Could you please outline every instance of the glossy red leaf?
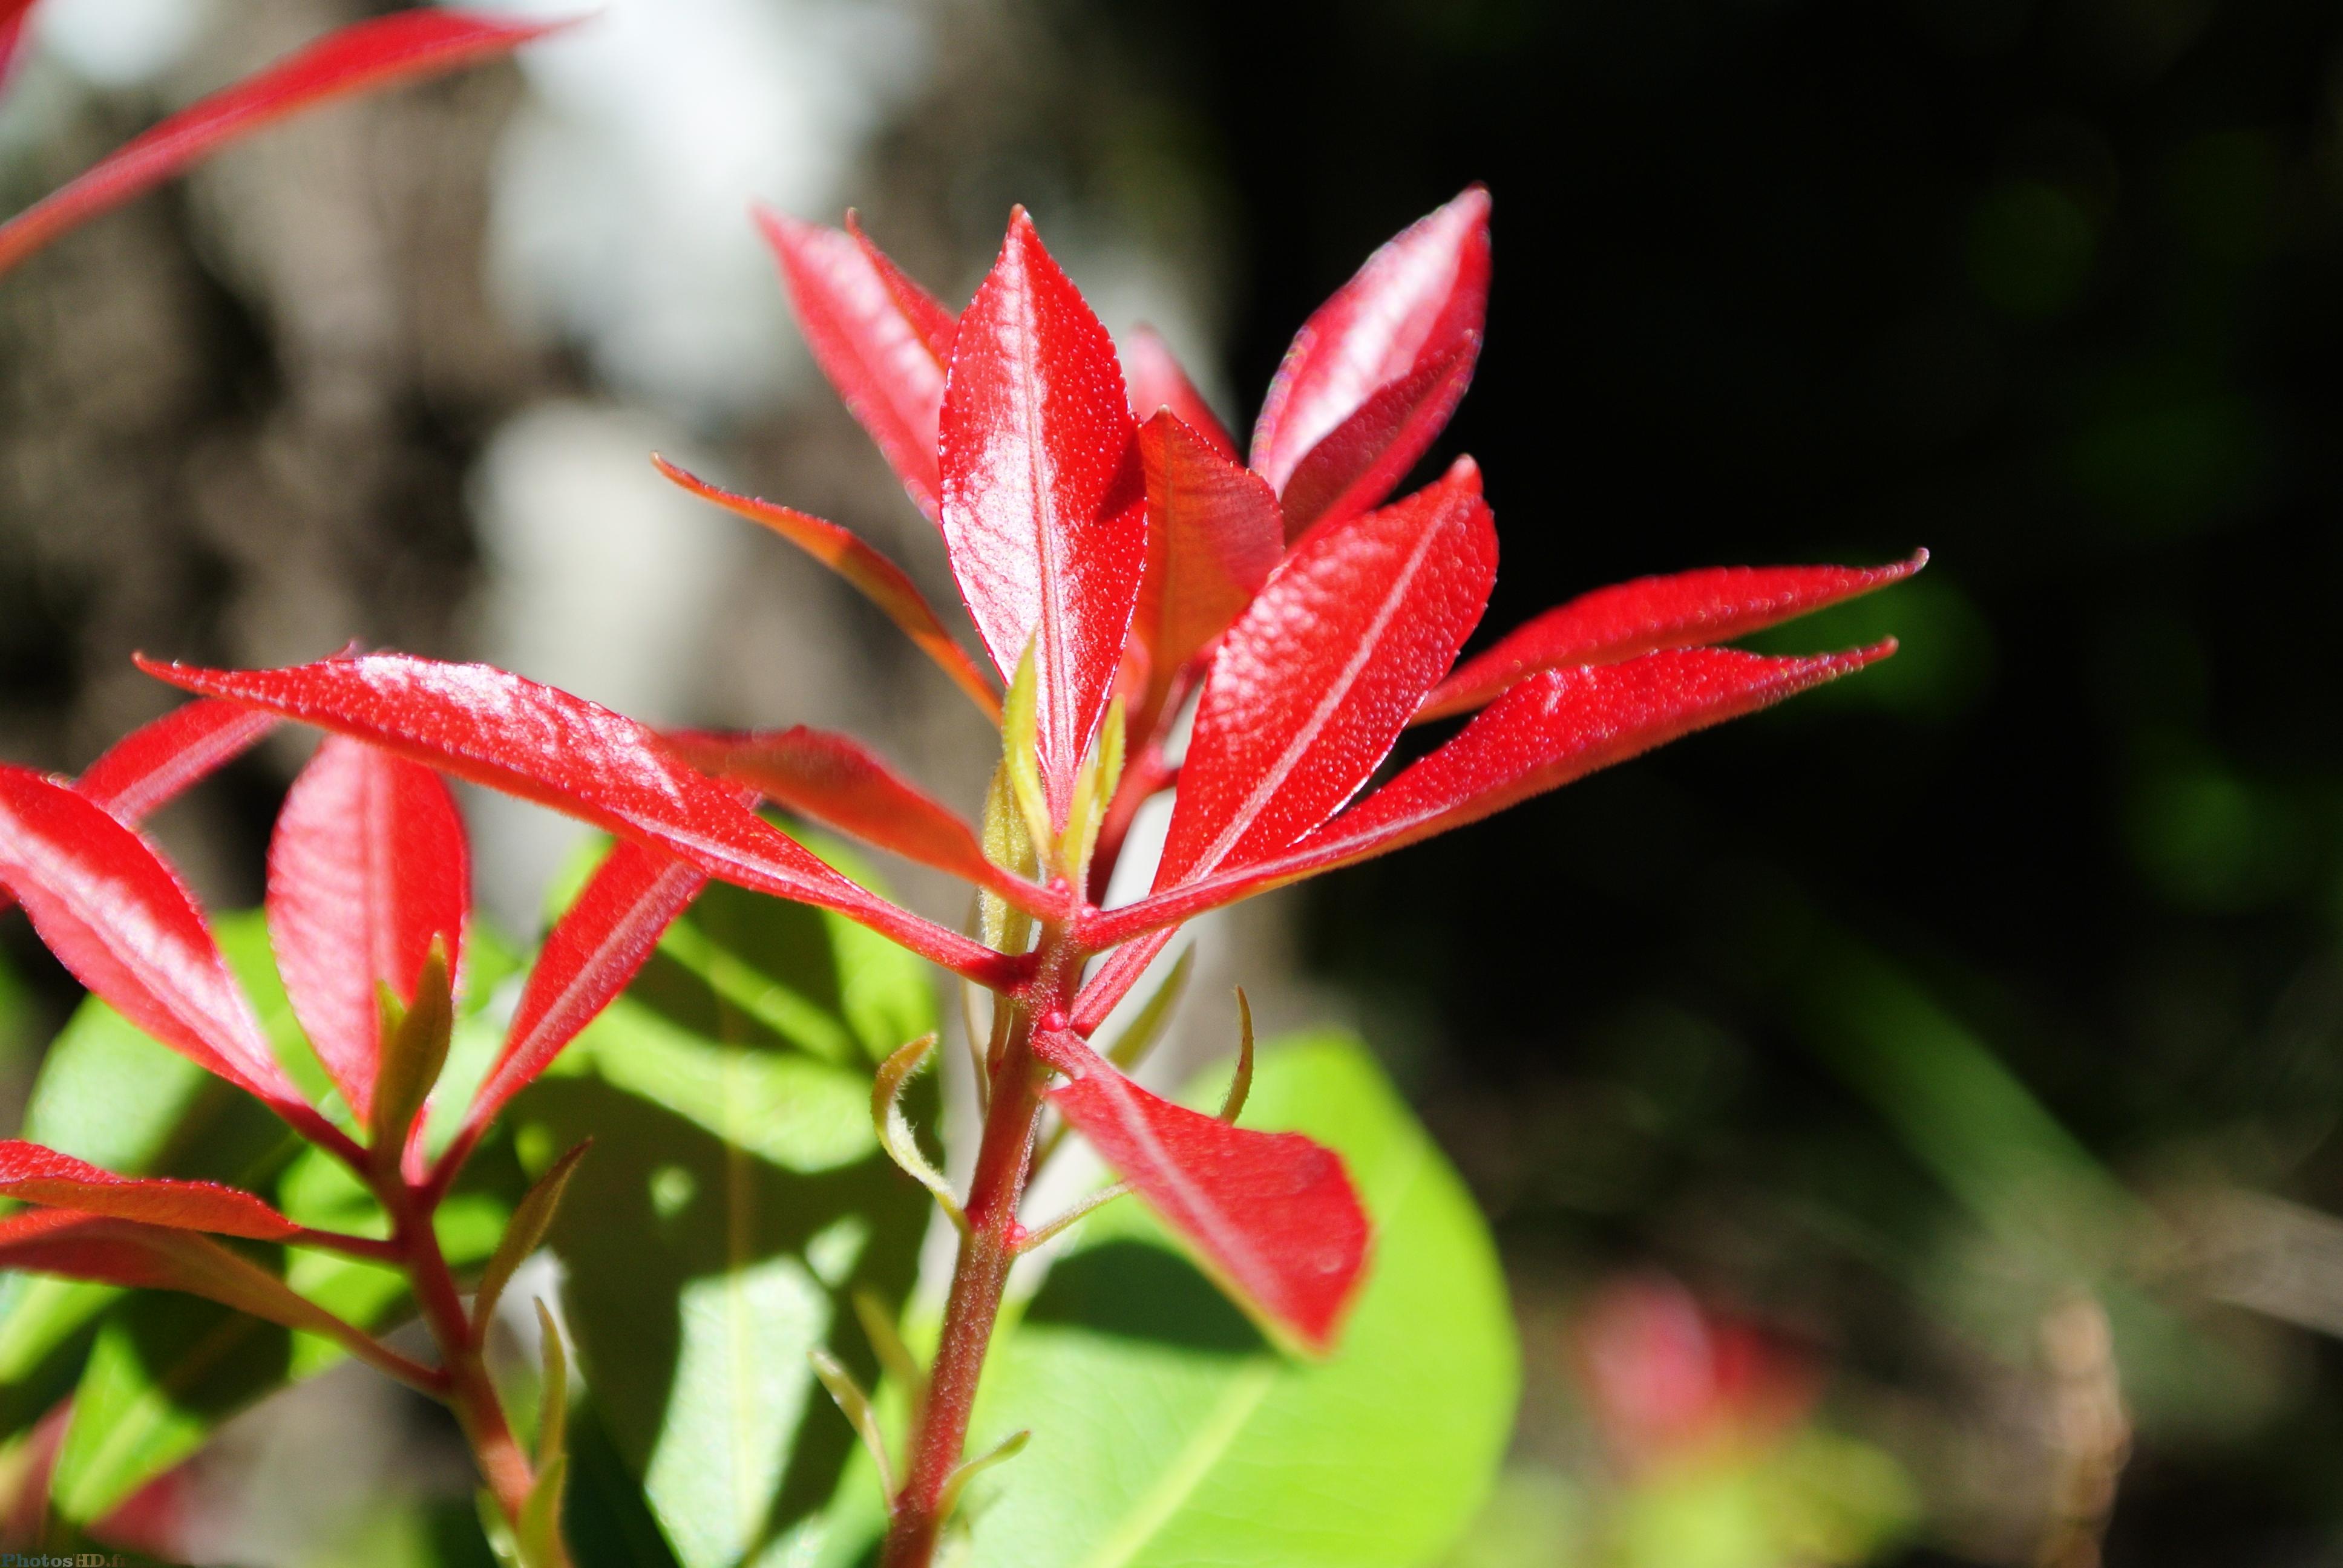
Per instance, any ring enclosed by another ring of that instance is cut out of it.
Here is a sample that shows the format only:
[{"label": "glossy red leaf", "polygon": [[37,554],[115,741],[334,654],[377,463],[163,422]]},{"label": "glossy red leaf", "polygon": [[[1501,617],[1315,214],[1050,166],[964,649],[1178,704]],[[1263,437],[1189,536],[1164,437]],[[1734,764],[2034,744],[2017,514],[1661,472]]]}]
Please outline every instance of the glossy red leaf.
[{"label": "glossy red leaf", "polygon": [[1480,707],[1529,674],[1548,668],[1615,663],[1660,648],[1727,641],[1903,579],[1920,570],[1929,558],[1925,549],[1906,561],[1869,569],[1831,566],[1714,568],[1644,578],[1594,590],[1527,621],[1459,668],[1427,697],[1418,721],[1465,712]]},{"label": "glossy red leaf", "polygon": [[1234,1297],[1303,1348],[1322,1354],[1333,1347],[1341,1320],[1363,1273],[1370,1239],[1369,1221],[1337,1154],[1301,1134],[1245,1130],[1156,1096],[1130,1081],[1071,1032],[1037,1035],[1034,1048],[1069,1081],[1048,1092],[1051,1104],[1195,1250],[1202,1262]]},{"label": "glossy red leaf", "polygon": [[1463,350],[1469,356],[1483,326],[1490,272],[1487,192],[1475,186],[1387,243],[1308,320],[1293,340],[1271,387],[1255,427],[1250,462],[1283,495],[1307,455],[1363,408],[1377,392]]},{"label": "glossy red leaf", "polygon": [[357,740],[329,735],[296,780],[280,810],[269,852],[266,910],[271,940],[288,998],[318,1057],[351,1110],[363,1121],[369,1114],[382,1043],[379,989],[387,986],[403,1005],[412,1005],[418,977],[435,941],[441,943],[451,970],[459,972],[463,925],[469,905],[468,850],[462,819],[446,786],[429,769]]},{"label": "glossy red leaf", "polygon": [[176,114],[111,155],[81,176],[0,226],[0,273],[87,219],[120,205],[234,140],[321,103],[441,74],[505,53],[559,25],[510,24],[440,9],[417,9],[361,22],[338,29],[262,71]]},{"label": "glossy red leaf", "polygon": [[660,850],[620,839],[545,938],[513,1016],[499,1057],[476,1096],[450,1161],[457,1164],[511,1098],[545,1070],[562,1050],[632,980],[666,930],[704,888],[707,879],[699,869]]},{"label": "glossy red leaf", "polygon": [[959,816],[895,772],[884,760],[850,737],[804,727],[755,732],[668,731],[661,737],[677,754],[704,772],[752,788],[776,805],[831,826],[884,849],[1011,896],[1022,908],[1040,900],[1042,891],[1006,875],[986,859],[973,829]]},{"label": "glossy red leaf", "polygon": [[835,871],[749,810],[729,790],[676,759],[648,729],[601,706],[496,668],[382,654],[273,670],[223,671],[139,659],[148,673],[188,689],[233,699],[381,746],[450,774],[532,800],[684,859],[714,877],[776,896],[838,910],[925,957],[981,983],[1002,978],[1005,957],[873,895]]},{"label": "glossy red leaf", "polygon": [[[198,699],[126,734],[88,766],[72,787],[126,826],[136,828],[147,816],[251,747],[275,727],[276,719],[231,703]],[[0,912],[14,903],[13,896],[0,888]]]},{"label": "glossy red leaf", "polygon": [[1282,849],[1330,817],[1369,778],[1477,622],[1494,580],[1497,551],[1493,518],[1481,497],[1477,470],[1463,458],[1442,480],[1402,502],[1322,530],[1284,563],[1223,639],[1202,695],[1155,886],[1161,889]]},{"label": "glossy red leaf", "polygon": [[1234,460],[1240,457],[1233,439],[1188,376],[1167,344],[1152,328],[1142,325],[1132,331],[1121,346],[1121,357],[1134,417],[1143,425],[1159,411],[1167,408],[1192,432],[1221,457]]},{"label": "glossy red leaf", "polygon": [[307,1111],[278,1064],[197,907],[174,873],[135,832],[75,790],[24,769],[0,766],[0,879],[25,907],[45,945],[85,987],[144,1030],[206,1069],[277,1106]]},{"label": "glossy red leaf", "polygon": [[833,571],[870,599],[995,722],[999,721],[1001,698],[997,688],[945,628],[940,618],[903,570],[850,530],[792,508],[729,492],[654,454],[653,464],[664,477],[688,491],[772,530]]},{"label": "glossy red leaf", "polygon": [[1134,618],[1134,638],[1146,648],[1156,690],[1160,693],[1178,669],[1231,626],[1267,580],[1284,553],[1279,504],[1264,481],[1219,451],[1168,407],[1151,416],[1141,426],[1140,441],[1148,506],[1148,560]]},{"label": "glossy red leaf", "polygon": [[206,699],[188,703],[121,738],[76,779],[74,789],[132,827],[198,782],[248,750],[274,729],[278,720],[234,703]]},{"label": "glossy red leaf", "polygon": [[347,1325],[289,1289],[279,1278],[208,1238],[187,1231],[60,1210],[35,1210],[0,1219],[0,1270],[19,1270],[134,1288],[170,1290],[200,1296],[284,1326],[324,1334],[347,1342],[353,1335]]},{"label": "glossy red leaf", "polygon": [[1111,342],[1087,304],[1049,255],[1021,208],[1012,219],[1001,256],[961,321],[941,417],[942,524],[953,570],[986,646],[1002,674],[1013,671],[1030,644],[1035,651],[1039,752],[1052,818],[1063,823],[1080,757],[1098,722],[1124,651],[1146,550],[1146,519],[1133,427]]},{"label": "glossy red leaf", "polygon": [[805,223],[760,206],[755,216],[778,259],[797,318],[816,362],[895,470],[913,501],[930,519],[940,518],[942,487],[938,463],[938,424],[953,333],[951,314],[912,283],[864,236]]},{"label": "glossy red leaf", "polygon": [[1895,651],[1893,641],[1847,652],[1801,658],[1772,658],[1722,648],[1663,649],[1616,665],[1565,668],[1539,672],[1507,692],[1443,746],[1290,849],[1107,913],[1085,929],[1085,940],[1099,945],[1125,941],[1236,900],[1365,859],[1467,824],[1702,728],[1748,713],[1861,668]]},{"label": "glossy red leaf", "polygon": [[1304,456],[1282,490],[1286,538],[1298,543],[1312,528],[1328,526],[1381,503],[1420,459],[1449,419],[1469,384],[1479,346],[1478,334],[1468,334],[1465,344],[1379,388],[1347,419]]},{"label": "glossy red leaf", "polygon": [[297,1234],[301,1228],[251,1193],[213,1182],[121,1176],[55,1151],[17,1140],[0,1140],[0,1195],[34,1203],[168,1227],[275,1241]]}]

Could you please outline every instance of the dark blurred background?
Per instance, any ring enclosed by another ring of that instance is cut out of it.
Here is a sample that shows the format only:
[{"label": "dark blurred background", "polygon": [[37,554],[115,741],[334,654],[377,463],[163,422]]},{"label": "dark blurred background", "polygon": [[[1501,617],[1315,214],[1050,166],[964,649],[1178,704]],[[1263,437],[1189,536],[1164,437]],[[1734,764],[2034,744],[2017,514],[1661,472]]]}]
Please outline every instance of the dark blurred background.
[{"label": "dark blurred background", "polygon": [[[1505,543],[1490,633],[1586,587],[1704,564],[1935,558],[1914,582],[1769,637],[1782,649],[1903,638],[1880,669],[1286,900],[1288,1020],[1332,1008],[1363,1022],[1487,1204],[1516,1283],[1532,1375],[1514,1468],[1459,1563],[2305,1564],[2343,1563],[2343,739],[2333,646],[2343,528],[2343,13],[2322,0],[1704,0],[1116,4],[617,3],[566,51],[297,126],[72,241],[0,291],[0,742],[10,758],[72,768],[167,699],[127,670],[130,648],[246,664],[313,657],[352,637],[447,656],[487,655],[654,717],[859,724],[962,800],[982,782],[984,731],[819,574],[658,493],[639,455],[659,446],[867,531],[943,597],[940,553],[808,367],[739,209],[750,195],[822,218],[850,202],[914,273],[963,297],[1023,199],[1114,328],[1154,318],[1242,427],[1296,324],[1384,237],[1476,179],[1494,193],[1497,278],[1478,381],[1435,457],[1478,457]],[[17,206],[172,105],[362,5],[202,6],[181,43],[124,64],[97,23],[61,24],[0,121],[0,196]],[[1587,1347],[1675,1308],[1800,1391],[1762,1412],[1720,1358],[1692,1379],[1751,1439],[1695,1481],[1637,1456]],[[287,754],[265,753],[164,828],[208,888],[248,900]],[[11,928],[27,1041],[69,993]],[[483,890],[520,919],[558,843],[528,840]]]}]

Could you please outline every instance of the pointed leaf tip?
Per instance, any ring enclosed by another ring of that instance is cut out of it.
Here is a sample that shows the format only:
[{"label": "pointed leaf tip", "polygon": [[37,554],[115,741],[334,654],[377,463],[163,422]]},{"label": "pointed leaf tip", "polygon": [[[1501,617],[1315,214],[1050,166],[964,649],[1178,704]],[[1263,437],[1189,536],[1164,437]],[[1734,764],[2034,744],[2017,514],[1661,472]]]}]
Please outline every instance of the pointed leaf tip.
[{"label": "pointed leaf tip", "polygon": [[[1376,504],[1436,437],[1469,379],[1484,322],[1490,271],[1488,192],[1476,185],[1389,241],[1305,323],[1287,352],[1263,404],[1252,445],[1251,462],[1289,500],[1290,524],[1295,533],[1334,506],[1360,510]],[[1292,494],[1306,458],[1315,465],[1302,495]]]},{"label": "pointed leaf tip", "polygon": [[914,502],[931,520],[940,518],[942,488],[938,461],[938,425],[956,322],[949,311],[914,284],[863,235],[850,215],[848,232],[809,225],[760,205],[753,213],[779,264],[792,307],[816,362],[897,474]]},{"label": "pointed leaf tip", "polygon": [[797,509],[726,490],[654,453],[651,462],[659,473],[680,488],[770,529],[837,574],[870,601],[991,719],[998,720],[1000,694],[945,626],[937,612],[900,567],[850,531]]},{"label": "pointed leaf tip", "polygon": [[502,54],[568,23],[512,23],[434,8],[417,8],[347,25],[162,122],[0,227],[0,273],[90,218],[126,202],[233,141],[321,103],[433,75]]},{"label": "pointed leaf tip", "polygon": [[1815,566],[1712,568],[1644,578],[1597,589],[1538,616],[1463,663],[1426,698],[1416,718],[1422,721],[1473,710],[1527,676],[1544,668],[1617,663],[1657,649],[1728,641],[1903,580],[1926,567],[1928,553],[1923,549],[1906,560],[1875,568]]},{"label": "pointed leaf tip", "polygon": [[1257,1313],[1276,1336],[1318,1355],[1332,1351],[1342,1319],[1363,1274],[1370,1240],[1369,1221],[1338,1155],[1303,1136],[1244,1130],[1153,1095],[1121,1075],[1070,1031],[1036,1036],[1035,1050],[1069,1081],[1048,1092],[1051,1103],[1173,1228],[1192,1243],[1201,1260],[1237,1301]]},{"label": "pointed leaf tip", "polygon": [[995,265],[960,323],[940,421],[944,532],[955,578],[997,668],[1008,676],[1030,643],[1035,649],[1040,759],[1054,834],[1070,804],[1074,771],[1100,719],[1128,638],[1146,552],[1146,518],[1133,425],[1111,342],[1088,305],[1056,264],[1020,208]]}]

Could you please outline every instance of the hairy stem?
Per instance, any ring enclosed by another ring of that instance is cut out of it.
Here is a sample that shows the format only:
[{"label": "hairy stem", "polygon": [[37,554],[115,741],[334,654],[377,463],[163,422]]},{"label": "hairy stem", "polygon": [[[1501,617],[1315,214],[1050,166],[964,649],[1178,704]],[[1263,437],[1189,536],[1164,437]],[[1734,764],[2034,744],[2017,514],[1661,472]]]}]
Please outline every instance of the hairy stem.
[{"label": "hairy stem", "polygon": [[1022,995],[1000,999],[1009,1019],[990,1063],[990,1090],[978,1159],[964,1208],[970,1224],[961,1239],[937,1352],[925,1394],[914,1414],[902,1484],[892,1503],[881,1568],[927,1568],[932,1560],[950,1480],[962,1462],[970,1414],[1008,1276],[1024,1236],[1017,1215],[1030,1172],[1048,1070],[1030,1049],[1039,1018],[1069,1006],[1081,974],[1081,955],[1061,928],[1051,926],[1042,931],[1035,981]]}]

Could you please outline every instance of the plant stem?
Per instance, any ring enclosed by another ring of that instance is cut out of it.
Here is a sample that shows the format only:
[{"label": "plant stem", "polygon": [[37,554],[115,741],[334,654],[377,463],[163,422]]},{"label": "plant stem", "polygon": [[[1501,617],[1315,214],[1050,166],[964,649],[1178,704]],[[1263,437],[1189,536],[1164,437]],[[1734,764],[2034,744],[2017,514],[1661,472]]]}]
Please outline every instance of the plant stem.
[{"label": "plant stem", "polygon": [[[482,1351],[483,1332],[476,1332],[433,1230],[430,1210],[417,1193],[398,1184],[395,1176],[385,1181],[383,1197],[394,1218],[394,1243],[400,1249],[423,1318],[441,1353],[447,1382],[442,1395],[470,1446],[484,1482],[508,1523],[517,1530],[537,1479],[530,1461],[513,1432],[487,1368]],[[529,1568],[566,1568],[566,1548],[556,1539],[557,1563]]]},{"label": "plant stem", "polygon": [[1032,1032],[1041,1015],[1068,1007],[1081,977],[1082,955],[1060,927],[1051,924],[1041,931],[1034,981],[1024,993],[999,1000],[1012,1014],[1000,1050],[990,1066],[990,1092],[978,1158],[964,1207],[969,1224],[960,1242],[938,1348],[925,1397],[915,1410],[903,1483],[892,1503],[881,1568],[927,1568],[932,1560],[949,1483],[962,1460],[972,1407],[1007,1280],[1024,1234],[1017,1215],[1030,1172],[1048,1070],[1031,1050]]}]

